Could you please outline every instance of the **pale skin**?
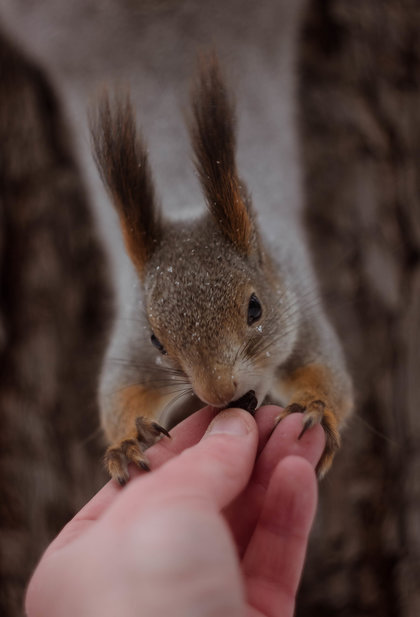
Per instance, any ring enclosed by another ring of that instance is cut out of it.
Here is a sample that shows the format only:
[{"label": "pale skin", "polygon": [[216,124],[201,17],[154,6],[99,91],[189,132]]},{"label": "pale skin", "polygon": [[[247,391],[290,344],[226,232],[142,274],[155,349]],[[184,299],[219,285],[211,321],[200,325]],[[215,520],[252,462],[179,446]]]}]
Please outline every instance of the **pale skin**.
[{"label": "pale skin", "polygon": [[323,451],[325,440],[322,428],[316,425],[298,439],[303,427],[301,414],[291,414],[271,433],[274,420],[281,409],[271,406],[258,409],[255,419],[245,411],[230,409],[218,415],[209,407],[197,412],[173,429],[171,439],[164,437],[148,451],[152,473],[130,469],[131,479],[123,489],[112,480],[84,507],[51,544],[42,558],[30,582],[26,599],[27,617],[140,617],[292,617],[309,534],[316,506],[317,488],[314,469]]}]

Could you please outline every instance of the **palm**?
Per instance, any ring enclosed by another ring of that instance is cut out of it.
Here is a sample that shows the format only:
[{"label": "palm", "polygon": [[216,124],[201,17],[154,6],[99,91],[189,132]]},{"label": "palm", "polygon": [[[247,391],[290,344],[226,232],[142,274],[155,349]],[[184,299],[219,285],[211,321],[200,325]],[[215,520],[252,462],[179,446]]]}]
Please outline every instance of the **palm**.
[{"label": "palm", "polygon": [[[316,491],[313,470],[322,452],[324,442],[322,429],[318,426],[308,432],[301,440],[297,439],[302,427],[301,417],[295,414],[285,419],[270,436],[279,408],[265,407],[256,413],[259,441],[258,453],[250,480],[242,493],[222,512],[232,534],[222,534],[225,539],[225,545],[219,545],[221,552],[216,563],[222,564],[228,553],[232,555],[231,563],[235,563],[235,549],[230,541],[232,536],[241,561],[242,579],[244,583],[248,602],[248,617],[293,617],[294,598],[301,572],[309,529],[316,501]],[[200,440],[215,412],[210,408],[205,408],[174,429],[171,440],[163,439],[147,452],[152,468],[156,469]],[[111,481],[83,508],[50,546],[44,558],[44,562],[58,549],[72,542],[97,522],[102,516],[119,498],[120,488]],[[130,494],[144,503],[142,492],[137,489]],[[217,519],[224,526],[219,514],[213,510],[213,520]],[[130,507],[130,512],[139,513],[138,507]],[[291,454],[295,454],[302,458],[284,458]],[[295,489],[298,484],[303,490],[297,494]],[[185,517],[191,514],[187,503]],[[121,513],[125,518],[126,512],[124,508]],[[131,469],[132,475],[137,475],[136,471]]]}]

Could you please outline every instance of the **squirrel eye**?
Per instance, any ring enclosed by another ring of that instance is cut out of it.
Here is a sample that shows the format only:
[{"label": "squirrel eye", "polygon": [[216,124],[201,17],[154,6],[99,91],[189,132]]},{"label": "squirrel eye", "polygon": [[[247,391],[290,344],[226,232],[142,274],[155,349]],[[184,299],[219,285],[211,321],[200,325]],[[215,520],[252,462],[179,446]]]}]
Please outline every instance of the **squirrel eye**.
[{"label": "squirrel eye", "polygon": [[151,341],[154,346],[164,355],[167,353],[165,349],[161,343],[156,336],[152,333],[151,337]]},{"label": "squirrel eye", "polygon": [[247,321],[248,325],[251,325],[260,319],[262,314],[262,308],[257,296],[253,293],[250,298],[249,302],[248,309]]}]

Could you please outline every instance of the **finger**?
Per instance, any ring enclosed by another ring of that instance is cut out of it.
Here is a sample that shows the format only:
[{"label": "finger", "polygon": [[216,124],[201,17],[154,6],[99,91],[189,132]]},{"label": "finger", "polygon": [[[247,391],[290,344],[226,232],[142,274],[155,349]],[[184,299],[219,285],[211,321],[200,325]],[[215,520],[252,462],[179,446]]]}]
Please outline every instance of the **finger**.
[{"label": "finger", "polygon": [[[202,437],[217,411],[211,407],[206,407],[193,414],[175,427],[171,432],[171,439],[162,439],[148,450],[148,456],[150,460],[152,469],[156,469],[179,453],[197,443]],[[49,547],[47,552],[53,552],[78,537],[98,519],[111,505],[123,490],[117,482],[109,481],[75,516],[64,528]],[[134,477],[142,474],[133,465],[130,474]]]},{"label": "finger", "polygon": [[[170,439],[164,437],[151,447],[147,449],[147,456],[151,470],[155,470],[166,462],[186,449],[199,442],[203,436],[211,421],[218,412],[214,407],[208,406],[194,413],[174,427],[170,432]],[[144,474],[144,471],[140,470],[136,465],[132,464],[130,467],[130,480]]]},{"label": "finger", "polygon": [[280,614],[285,617],[293,617],[295,597],[303,566],[307,543],[316,508],[317,494],[316,476],[312,465],[300,457],[286,457],[277,467],[271,479],[259,520],[243,559],[243,569],[246,582],[248,600],[250,604],[267,617],[276,617]]},{"label": "finger", "polygon": [[[301,438],[299,438],[303,427],[303,416],[299,413],[289,415],[283,420],[272,433],[265,446],[259,455],[258,460],[253,476],[253,480],[267,488],[273,471],[280,460],[289,455],[294,455],[303,457],[315,468],[322,454],[325,444],[325,435],[321,426],[317,425],[308,430]],[[278,413],[279,407],[270,408],[266,408],[273,413]]]},{"label": "finger", "polygon": [[177,501],[201,507],[221,509],[234,499],[248,481],[254,464],[258,440],[257,424],[249,413],[238,409],[230,409],[217,414],[201,441],[191,448],[187,449],[152,474],[144,475],[130,483],[124,491],[124,498],[117,501],[113,510],[109,511],[110,517],[120,525],[122,521],[128,522],[149,508],[154,510],[161,505],[164,507]]},{"label": "finger", "polygon": [[259,435],[258,454],[259,455],[265,447],[271,435],[272,435],[276,417],[282,412],[282,408],[274,405],[268,405],[259,408],[256,412],[254,417],[257,423]]},{"label": "finger", "polygon": [[[147,450],[147,455],[152,469],[156,469],[175,456],[200,441],[214,416],[217,411],[213,408],[209,406],[196,412],[172,429],[171,433],[171,439],[163,438]],[[90,518],[98,518],[101,514],[117,496],[122,489],[120,485],[116,482],[110,481],[79,513],[75,518],[77,519]],[[136,477],[145,473],[141,471],[134,465],[130,469],[130,477]]]},{"label": "finger", "polygon": [[[325,442],[325,434],[319,425],[312,428],[299,440],[299,435],[302,429],[302,414],[292,414],[283,420],[269,438],[259,455],[249,483],[246,488],[224,513],[235,539],[239,553],[243,555],[256,524],[265,498],[265,493],[276,465],[286,456],[291,455],[299,456],[305,459],[315,467],[322,454]],[[279,407],[270,406],[261,409],[261,413],[265,416],[262,425],[262,444],[266,435],[267,425],[278,415]],[[273,425],[271,424],[270,433]]]}]

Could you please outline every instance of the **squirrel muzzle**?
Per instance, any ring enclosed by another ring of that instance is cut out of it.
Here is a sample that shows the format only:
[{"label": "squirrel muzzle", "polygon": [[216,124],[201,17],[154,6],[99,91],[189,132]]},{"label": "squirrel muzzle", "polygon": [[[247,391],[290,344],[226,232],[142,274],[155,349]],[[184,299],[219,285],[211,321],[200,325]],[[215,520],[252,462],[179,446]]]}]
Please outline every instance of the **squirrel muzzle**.
[{"label": "squirrel muzzle", "polygon": [[204,371],[200,371],[200,374],[193,376],[191,381],[194,392],[203,402],[216,407],[223,407],[227,405],[237,397],[237,380],[229,367],[222,370],[212,368]]}]

